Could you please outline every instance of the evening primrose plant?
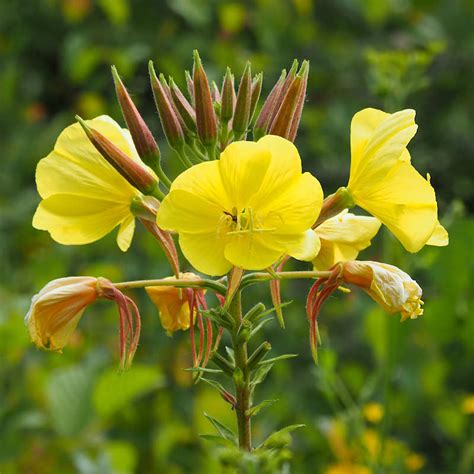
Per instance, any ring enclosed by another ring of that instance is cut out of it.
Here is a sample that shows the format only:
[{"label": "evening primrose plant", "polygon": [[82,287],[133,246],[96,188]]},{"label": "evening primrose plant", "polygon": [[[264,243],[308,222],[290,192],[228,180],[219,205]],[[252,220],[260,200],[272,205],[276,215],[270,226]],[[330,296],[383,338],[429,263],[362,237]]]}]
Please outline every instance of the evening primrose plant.
[{"label": "evening primrose plant", "polygon": [[[54,241],[68,246],[92,243],[118,228],[117,243],[122,252],[130,248],[136,223],[143,225],[161,247],[170,264],[170,277],[119,282],[89,276],[62,278],[50,282],[33,299],[25,320],[33,341],[39,348],[62,351],[87,307],[100,298],[114,301],[118,307],[121,367],[129,367],[138,346],[141,328],[139,310],[127,291],[142,287],[157,308],[165,332],[189,331],[194,380],[211,384],[236,413],[236,431],[208,416],[217,434],[204,436],[222,447],[229,465],[244,467],[249,461],[263,472],[275,472],[287,454],[288,433],[301,425],[288,426],[258,442],[252,440],[251,419],[272,402],[258,400],[255,393],[274,365],[290,355],[270,356],[270,340],[254,348],[253,339],[274,316],[284,329],[280,282],[289,279],[308,279],[311,283],[306,302],[310,347],[317,362],[318,316],[325,300],[339,288],[346,292],[345,284],[361,288],[389,313],[400,313],[403,320],[422,315],[422,289],[407,273],[387,263],[357,260],[358,253],[370,245],[382,224],[387,226],[409,252],[417,252],[425,245],[448,245],[448,234],[439,222],[435,193],[428,177],[423,177],[412,164],[407,145],[417,131],[413,109],[390,113],[368,108],[354,114],[351,127],[351,170],[348,184],[325,198],[318,179],[305,170],[294,142],[305,101],[309,63],[295,61],[287,73],[285,69],[260,107],[263,73],[253,75],[248,62],[236,89],[234,76],[228,68],[220,87],[209,81],[196,51],[192,75],[186,72],[187,94],[173,80],[155,72],[152,62],[149,66],[151,85],[163,132],[172,151],[167,160],[179,160],[183,171],[177,176],[169,176],[158,145],[113,66],[112,74],[126,129],[107,116],[85,120],[80,117],[60,134],[52,152],[38,163],[35,177],[41,200],[33,219],[33,227],[49,232]],[[251,285],[269,282],[273,308],[256,301],[244,310],[241,296]],[[296,271],[283,270],[289,258],[305,262],[308,268]],[[348,211],[357,206],[371,215],[358,215]],[[179,247],[186,261],[180,259]]]}]

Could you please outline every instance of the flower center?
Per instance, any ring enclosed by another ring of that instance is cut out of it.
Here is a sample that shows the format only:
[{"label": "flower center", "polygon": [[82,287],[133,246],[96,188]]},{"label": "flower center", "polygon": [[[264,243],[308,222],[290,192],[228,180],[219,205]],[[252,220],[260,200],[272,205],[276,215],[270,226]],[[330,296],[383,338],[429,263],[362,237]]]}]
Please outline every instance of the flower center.
[{"label": "flower center", "polygon": [[238,212],[237,208],[233,207],[232,212],[224,211],[223,217],[227,223],[229,229],[227,232],[228,235],[238,235],[254,233],[273,232],[276,228],[265,228],[263,221],[253,210],[252,207],[245,208]]}]

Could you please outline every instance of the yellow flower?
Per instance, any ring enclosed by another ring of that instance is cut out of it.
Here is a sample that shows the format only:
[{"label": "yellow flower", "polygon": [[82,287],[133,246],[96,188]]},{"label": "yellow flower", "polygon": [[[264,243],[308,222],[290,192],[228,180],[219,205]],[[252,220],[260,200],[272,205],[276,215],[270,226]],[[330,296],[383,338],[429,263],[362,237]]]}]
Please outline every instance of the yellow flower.
[{"label": "yellow flower", "polygon": [[429,181],[419,174],[410,162],[410,156],[406,147],[417,130],[414,110],[405,110],[391,114],[369,108],[361,111],[354,115],[351,126],[351,167],[348,188],[355,203],[382,221],[400,241],[409,252],[417,252],[427,243],[437,227],[437,206],[435,193]]},{"label": "yellow flower", "polygon": [[465,414],[474,415],[474,394],[472,394],[467,396],[463,399],[462,406],[462,410]]},{"label": "yellow flower", "polygon": [[[53,151],[38,163],[36,174],[36,181],[39,194],[44,199],[40,202],[33,219],[33,226],[38,229],[48,231],[53,239],[62,244],[73,245],[90,243],[100,239],[119,225],[117,243],[121,250],[126,251],[129,247],[133,236],[135,225],[134,217],[130,209],[131,201],[141,193],[132,186],[102,157],[89,140],[80,125],[77,123],[67,127],[59,136]],[[140,161],[128,131],[121,128],[114,120],[107,116],[100,116],[86,123],[109,139],[122,151],[134,160]]]},{"label": "yellow flower", "polygon": [[346,283],[357,285],[362,288],[380,305],[389,313],[401,312],[402,321],[408,318],[415,319],[424,313],[421,307],[423,303],[421,299],[422,291],[418,284],[409,275],[398,268],[388,264],[369,261],[352,261],[344,263],[342,277]]},{"label": "yellow flower", "polygon": [[408,470],[413,472],[414,471],[418,471],[423,468],[426,463],[426,462],[425,458],[421,455],[416,453],[409,453],[405,459],[405,464]]},{"label": "yellow flower", "polygon": [[381,224],[379,220],[373,217],[359,216],[344,211],[336,216],[325,221],[314,230],[321,242],[321,248],[317,256],[313,261],[314,268],[320,270],[325,270],[330,268],[337,263],[356,259],[359,252],[369,246],[373,237],[377,234]]},{"label": "yellow flower", "polygon": [[250,270],[264,269],[286,254],[301,260],[310,260],[315,257],[319,249],[319,240],[311,229],[321,209],[323,194],[318,180],[308,173],[302,173],[300,156],[294,145],[284,138],[268,135],[256,142],[234,142],[223,151],[220,160],[198,164],[182,173],[173,183],[169,194],[163,201],[157,216],[157,223],[161,228],[178,232],[181,249],[192,265],[198,270],[211,275],[221,275],[229,271],[233,265]]},{"label": "yellow flower", "polygon": [[37,294],[33,297],[31,305],[25,319],[32,341],[40,348],[60,351],[68,342],[80,319],[86,307],[96,300],[99,296],[97,283],[97,279],[92,277],[69,277],[54,280],[49,283]]},{"label": "yellow flower", "polygon": [[368,467],[358,464],[349,462],[347,463],[340,463],[334,464],[328,467],[324,472],[326,474],[371,474],[372,472]]},{"label": "yellow flower", "polygon": [[365,404],[363,408],[363,412],[364,416],[369,422],[374,423],[379,423],[384,415],[384,409],[382,405],[376,402],[370,402]]},{"label": "yellow flower", "polygon": [[[187,330],[190,326],[190,310],[188,301],[186,291],[172,286],[151,286],[145,288],[149,297],[158,309],[162,326],[166,330],[169,335],[179,330]],[[180,278],[187,279],[200,279],[197,275],[188,272],[180,274]],[[174,277],[166,277],[165,279],[174,279]]]}]

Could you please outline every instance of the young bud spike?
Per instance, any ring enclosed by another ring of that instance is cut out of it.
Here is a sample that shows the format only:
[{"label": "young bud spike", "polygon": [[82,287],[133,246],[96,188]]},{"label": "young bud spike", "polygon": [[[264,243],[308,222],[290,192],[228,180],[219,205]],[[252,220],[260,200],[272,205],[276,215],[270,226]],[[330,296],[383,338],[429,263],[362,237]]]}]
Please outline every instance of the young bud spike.
[{"label": "young bud spike", "polygon": [[220,104],[221,100],[220,92],[218,87],[215,81],[212,81],[212,86],[211,90],[212,94],[211,93],[214,102],[216,102]]},{"label": "young bud spike", "polygon": [[154,194],[159,191],[157,178],[154,176],[136,161],[131,158],[124,153],[107,138],[99,132],[91,127],[80,117],[76,115],[76,118],[82,127],[91,142],[102,156],[133,186],[145,194]]},{"label": "young bud spike", "polygon": [[204,146],[213,148],[217,140],[217,121],[214,109],[208,80],[200,59],[198,51],[194,50],[194,75],[193,79],[196,115],[197,127],[198,135]]},{"label": "young bud spike", "polygon": [[254,78],[252,85],[251,102],[249,122],[252,123],[254,116],[255,111],[259,100],[262,88],[263,80],[263,73],[258,73]]},{"label": "young bud spike", "polygon": [[181,150],[184,146],[185,140],[183,130],[178,117],[169,97],[167,91],[156,75],[152,61],[149,61],[149,69],[151,84],[155,101],[159,114],[162,127],[170,147],[176,150]]},{"label": "young bud spike", "polygon": [[161,154],[158,146],[150,130],[144,121],[121,80],[115,66],[112,66],[111,68],[117,96],[122,112],[124,118],[138,153],[143,162],[157,172],[159,168]]},{"label": "young bud spike", "polygon": [[242,76],[237,95],[232,128],[234,132],[235,139],[240,139],[246,135],[250,117],[252,86],[251,66],[249,61],[247,62]]},{"label": "young bud spike", "polygon": [[274,112],[276,108],[277,99],[279,98],[286,76],[286,70],[282,70],[282,72],[278,80],[272,89],[264,103],[257,119],[255,125],[253,132],[254,140],[257,140],[266,134],[270,125]]},{"label": "young bud spike", "polygon": [[169,83],[171,97],[175,107],[187,129],[192,132],[196,132],[196,115],[194,110],[172,78],[170,76]]},{"label": "young bud spike", "polygon": [[228,67],[225,74],[222,86],[221,95],[221,113],[220,118],[222,123],[227,123],[233,116],[235,104],[235,94],[233,77],[230,68]]},{"label": "young bud spike", "polygon": [[293,118],[290,127],[288,139],[293,142],[295,139],[297,134],[304,105],[306,96],[307,84],[308,80],[309,68],[309,61],[303,61],[299,74],[302,76],[302,80],[295,110]]},{"label": "young bud spike", "polygon": [[191,103],[193,107],[195,107],[194,90],[194,82],[188,70],[186,70],[185,73],[186,84],[189,96],[191,99]]}]

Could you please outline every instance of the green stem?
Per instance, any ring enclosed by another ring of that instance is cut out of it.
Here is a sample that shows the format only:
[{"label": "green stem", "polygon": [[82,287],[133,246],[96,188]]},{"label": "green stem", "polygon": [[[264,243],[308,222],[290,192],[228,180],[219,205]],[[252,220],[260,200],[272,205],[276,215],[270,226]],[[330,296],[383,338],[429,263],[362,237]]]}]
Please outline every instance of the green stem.
[{"label": "green stem", "polygon": [[185,288],[208,288],[213,290],[222,295],[226,295],[226,290],[225,286],[212,280],[202,279],[191,280],[185,279],[168,278],[166,279],[155,279],[131,281],[112,283],[116,288],[124,290],[126,289],[141,288],[149,286],[169,286]]},{"label": "green stem", "polygon": [[275,272],[271,274],[267,272],[256,272],[245,275],[242,279],[241,288],[257,282],[266,281],[277,279],[283,280],[290,279],[309,279],[326,278],[330,277],[331,273],[330,271],[287,271],[283,272]]},{"label": "green stem", "polygon": [[235,361],[234,382],[236,390],[236,403],[235,408],[237,419],[239,446],[241,450],[251,451],[251,418],[248,413],[251,407],[251,399],[250,372],[248,364],[247,341],[238,330],[241,328],[242,316],[241,293],[237,292],[232,301],[229,307],[229,312],[232,316],[234,320],[234,327],[232,331],[232,338]]}]

